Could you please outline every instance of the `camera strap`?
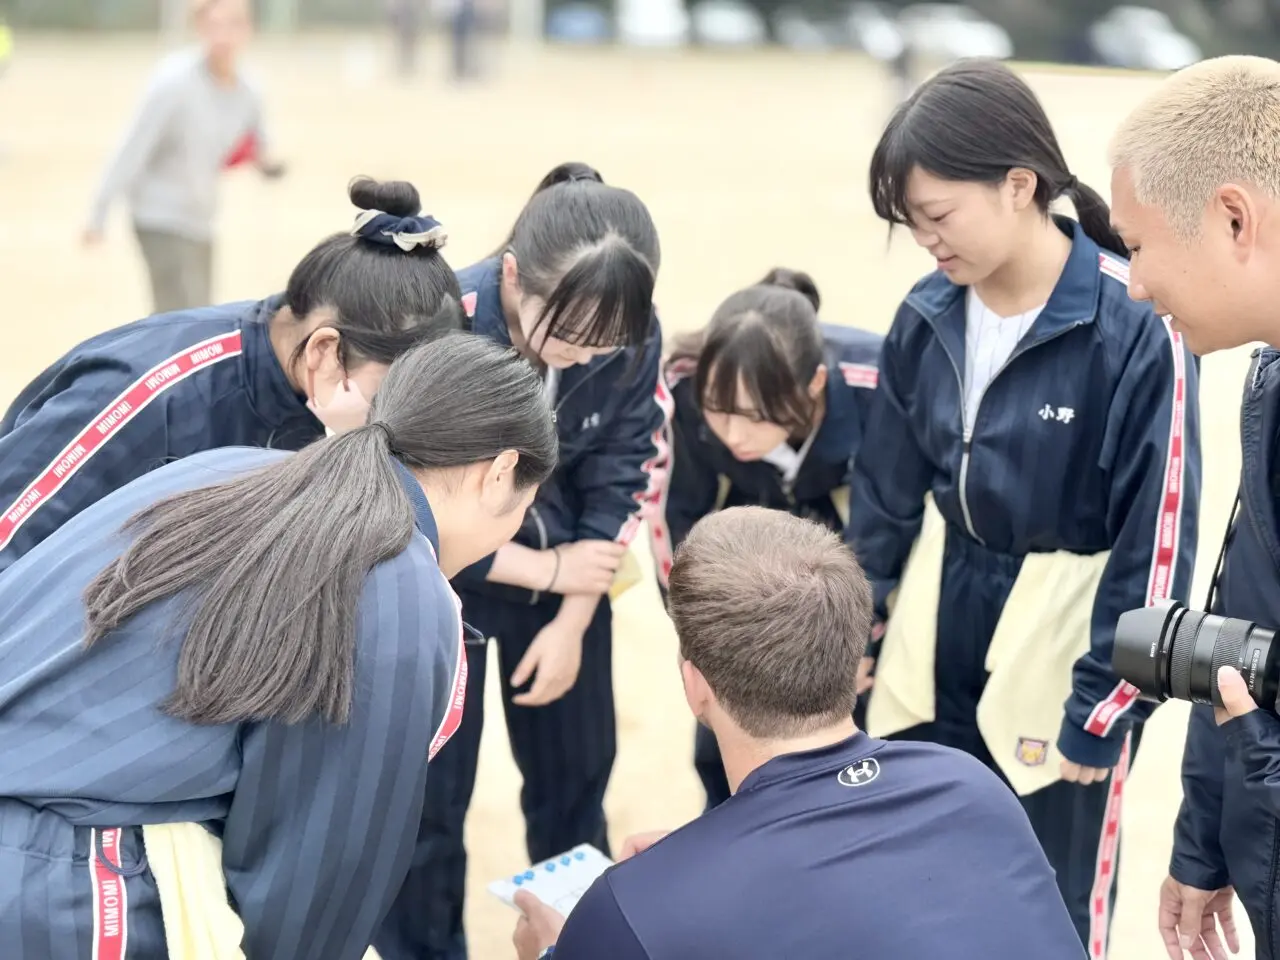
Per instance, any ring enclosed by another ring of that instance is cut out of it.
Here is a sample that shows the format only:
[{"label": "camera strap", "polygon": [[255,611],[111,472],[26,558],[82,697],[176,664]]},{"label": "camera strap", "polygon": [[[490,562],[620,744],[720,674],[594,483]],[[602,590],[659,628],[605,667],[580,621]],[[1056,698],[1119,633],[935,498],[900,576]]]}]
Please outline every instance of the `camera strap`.
[{"label": "camera strap", "polygon": [[1220,550],[1213,573],[1204,610],[1212,613],[1217,597],[1219,581],[1228,548],[1233,537],[1241,500],[1238,492],[1233,505]]}]

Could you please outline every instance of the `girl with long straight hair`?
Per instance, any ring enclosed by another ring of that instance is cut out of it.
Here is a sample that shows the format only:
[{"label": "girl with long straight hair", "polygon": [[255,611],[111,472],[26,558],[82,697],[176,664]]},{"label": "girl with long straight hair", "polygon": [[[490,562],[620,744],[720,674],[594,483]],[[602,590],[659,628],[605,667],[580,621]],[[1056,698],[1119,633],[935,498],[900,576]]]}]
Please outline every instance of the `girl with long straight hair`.
[{"label": "girl with long straight hair", "polygon": [[[820,292],[811,277],[804,272],[775,267],[760,282],[732,294],[720,306],[704,329],[676,338],[664,369],[675,407],[670,430],[670,478],[662,508],[649,524],[659,584],[664,593],[675,550],[700,519],[723,508],[741,505],[761,505],[815,521],[840,532],[846,524],[849,475],[877,380],[881,336],[856,328],[819,322]],[[709,728],[697,726],[694,763],[711,808],[728,799],[730,792],[716,741]]]},{"label": "girl with long straight hair", "polygon": [[[897,110],[874,151],[870,171],[871,201],[882,220],[907,226],[938,267],[914,286],[899,309],[883,345],[878,392],[853,477],[850,533],[887,622],[867,709],[868,733],[938,742],[968,751],[998,771],[1018,793],[1048,856],[1082,940],[1094,959],[1105,955],[1116,872],[1120,798],[1148,707],[1110,667],[1114,629],[1120,613],[1170,596],[1186,601],[1194,560],[1200,475],[1196,365],[1179,337],[1149,306],[1128,299],[1126,249],[1109,227],[1109,211],[1099,195],[1072,175],[1041,105],[1024,80],[996,60],[959,61],[925,82]],[[1076,219],[1052,211],[1059,200],[1070,200]]]},{"label": "girl with long straight hair", "polygon": [[[540,377],[556,412],[561,464],[540,492],[515,540],[454,579],[469,622],[497,643],[506,723],[513,753],[524,781],[520,799],[526,822],[528,855],[535,863],[585,842],[608,852],[603,800],[615,757],[616,737],[612,682],[612,615],[610,597],[631,580],[617,578],[643,515],[657,504],[665,478],[668,395],[661,374],[661,335],[652,300],[660,254],[657,230],[644,204],[632,192],[604,184],[595,169],[568,162],[545,176],[496,254],[458,273],[474,333],[518,350]],[[384,960],[465,957],[463,914],[466,865],[463,826],[475,780],[483,716],[482,696],[471,696],[461,730],[436,761],[437,776],[429,786],[417,863],[376,946]],[[483,688],[487,651],[478,646],[469,650],[474,688]]]},{"label": "girl with long straight hair", "polygon": [[185,956],[207,920],[206,955],[347,960],[363,955],[410,866],[428,774],[428,763],[460,723],[467,676],[460,606],[446,579],[510,539],[557,458],[552,412],[537,375],[515,354],[481,338],[459,334],[417,347],[392,364],[364,424],[293,453],[240,447],[209,451],[163,466],[89,507],[0,575],[0,904],[0,937],[11,960]]},{"label": "girl with long straight hair", "polygon": [[0,572],[92,503],[168,461],[223,446],[256,446],[296,451],[325,433],[363,424],[372,398],[392,361],[416,344],[465,327],[457,278],[441,252],[446,240],[443,226],[422,212],[418,192],[411,183],[356,178],[347,191],[358,213],[352,228],[323,239],[294,267],[282,294],[148,318],[107,331],[76,346],[27,385],[0,420]]}]

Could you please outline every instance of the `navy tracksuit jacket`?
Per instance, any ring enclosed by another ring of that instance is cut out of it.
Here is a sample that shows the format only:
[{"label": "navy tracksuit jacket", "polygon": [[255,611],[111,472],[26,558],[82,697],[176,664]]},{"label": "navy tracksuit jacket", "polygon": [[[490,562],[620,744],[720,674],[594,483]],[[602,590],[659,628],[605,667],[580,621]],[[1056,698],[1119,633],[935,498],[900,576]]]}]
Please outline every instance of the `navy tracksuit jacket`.
[{"label": "navy tracksuit jacket", "polygon": [[323,428],[289,384],[270,343],[269,322],[282,300],[275,297],[153,316],[106,332],[78,345],[42,373],[20,393],[0,423],[0,572],[96,500],[166,462],[206,450],[235,445],[296,450],[324,434]]},{"label": "navy tracksuit jacket", "polygon": [[[512,752],[524,780],[521,795],[529,857],[536,862],[586,842],[608,851],[603,801],[616,750],[611,648],[611,608],[605,596],[582,640],[582,660],[576,683],[563,698],[541,707],[513,706],[509,678],[539,631],[556,616],[561,597],[486,581],[492,558],[464,570],[454,579],[468,624],[497,642],[505,713]],[[660,370],[661,336],[656,320],[650,339],[642,348],[622,350],[561,372],[555,403],[561,458],[556,472],[540,489],[514,541],[537,550],[589,538],[629,543],[638,531],[642,514],[660,502],[667,464],[666,424],[671,403]],[[433,763],[416,863],[375,946],[384,960],[460,960],[466,956],[463,914],[466,862],[463,825],[474,785],[482,725],[486,646],[468,646],[471,691],[461,729]],[[473,332],[509,346],[511,342],[499,295],[501,261],[495,257],[458,272]]]},{"label": "navy tracksuit jacket", "polygon": [[[1206,891],[1232,884],[1245,908],[1254,931],[1257,960],[1280,960],[1280,722],[1264,708],[1217,726],[1211,705],[1196,705],[1192,710],[1182,767],[1183,802],[1177,819],[1170,872],[1177,881]],[[1241,412],[1242,464],[1238,512],[1229,532],[1213,613],[1252,621],[1271,630],[1280,628],[1280,477],[1280,351],[1268,348],[1257,352],[1245,386]]]},{"label": "navy tracksuit jacket", "polygon": [[1016,800],[992,773],[960,752],[929,744],[886,742],[860,734],[830,747],[775,757],[750,773],[734,797],[601,876],[573,909],[553,952],[554,960],[687,960],[691,958],[740,958],[744,960],[918,960],[947,957],[962,960],[1080,960],[1083,954],[1044,856]]},{"label": "navy tracksuit jacket", "polygon": [[152,604],[87,651],[84,647],[83,590],[130,542],[120,527],[138,511],[163,498],[267,466],[290,454],[259,449],[227,448],[205,452],[151,472],[84,509],[0,575],[0,954],[7,960],[151,959],[168,956],[155,878],[147,866],[141,824],[201,822],[220,838],[227,891],[244,927],[245,956],[278,960],[360,960],[410,866],[431,754],[459,723],[465,674],[459,606],[435,560],[437,527],[420,487],[406,468],[392,462],[414,507],[418,532],[403,552],[371,569],[356,620],[355,676],[350,720],[340,727],[321,721],[194,725],[166,714],[159,706],[172,693],[183,632],[175,624],[189,598],[180,595]]},{"label": "navy tracksuit jacket", "polygon": [[[669,481],[664,508],[649,526],[660,588],[665,589],[674,553],[696,522],[716,510],[739,505],[758,505],[789,512],[841,532],[846,525],[832,493],[849,485],[853,459],[861,443],[863,428],[876,385],[882,336],[855,328],[824,324],[822,328],[828,374],[825,417],[794,477],[787,479],[778,467],[766,461],[740,462],[707,426],[695,390],[696,361],[681,359],[667,365],[666,375],[674,406],[671,428]],[[694,763],[707,795],[708,807],[724,801],[730,793],[715,738],[707,728],[697,726]]]},{"label": "navy tracksuit jacket", "polygon": [[[1114,628],[1120,613],[1167,596],[1186,601],[1194,559],[1200,478],[1196,363],[1167,325],[1127,296],[1128,263],[1096,246],[1073,220],[1056,219],[1074,243],[1062,276],[1040,315],[983,395],[972,436],[965,435],[962,402],[965,371],[965,291],[936,271],[915,285],[896,316],[882,352],[878,391],[851,485],[850,537],[871,581],[881,615],[920,529],[923,497],[931,490],[948,528],[941,589],[936,678],[936,722],[904,733],[968,750],[992,763],[976,727],[976,706],[986,681],[985,654],[1024,555],[1035,551],[1112,552],[1094,600],[1091,649],[1077,662],[1058,745],[1066,758],[1093,767],[1115,767],[1125,741],[1151,710],[1110,668]],[[1115,875],[1115,857],[1098,853],[1104,815],[1118,806],[1121,777],[1087,788],[1061,781],[1023,798],[1084,939],[1102,956],[1108,916],[1096,907]],[[1064,831],[1062,823],[1093,824]]]}]

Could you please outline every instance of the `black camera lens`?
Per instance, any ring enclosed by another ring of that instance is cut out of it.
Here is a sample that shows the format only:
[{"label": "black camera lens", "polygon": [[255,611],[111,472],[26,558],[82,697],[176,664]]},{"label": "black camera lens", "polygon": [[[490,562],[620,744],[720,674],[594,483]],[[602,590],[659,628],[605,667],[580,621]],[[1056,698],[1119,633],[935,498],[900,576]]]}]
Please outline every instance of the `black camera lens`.
[{"label": "black camera lens", "polygon": [[1275,712],[1280,691],[1280,653],[1274,644],[1275,632],[1245,620],[1223,617],[1188,609],[1170,600],[1122,614],[1117,622],[1112,666],[1120,677],[1137,687],[1145,699],[1160,701],[1175,699],[1221,706],[1216,674],[1223,665],[1238,668],[1244,677],[1254,700],[1262,707]]},{"label": "black camera lens", "polygon": [[1171,652],[1174,629],[1186,611],[1170,601],[1127,612],[1120,616],[1115,633],[1113,652],[1113,668],[1120,677],[1137,687],[1144,697],[1153,700],[1164,701],[1174,695],[1170,692],[1172,663]]}]

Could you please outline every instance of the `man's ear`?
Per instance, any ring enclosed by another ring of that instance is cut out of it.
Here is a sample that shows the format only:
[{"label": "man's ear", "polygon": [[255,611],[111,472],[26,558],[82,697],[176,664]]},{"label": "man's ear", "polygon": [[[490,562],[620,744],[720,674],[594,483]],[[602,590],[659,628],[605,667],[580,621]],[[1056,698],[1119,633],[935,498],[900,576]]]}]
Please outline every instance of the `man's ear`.
[{"label": "man's ear", "polygon": [[706,716],[710,707],[715,703],[715,696],[701,671],[688,660],[682,660],[681,665],[681,673],[686,701],[695,718],[700,720]]},{"label": "man's ear", "polygon": [[1218,187],[1213,202],[1220,221],[1228,229],[1232,243],[1237,249],[1237,257],[1242,260],[1247,259],[1257,242],[1257,235],[1260,218],[1260,211],[1256,200],[1247,189],[1231,182]]}]

